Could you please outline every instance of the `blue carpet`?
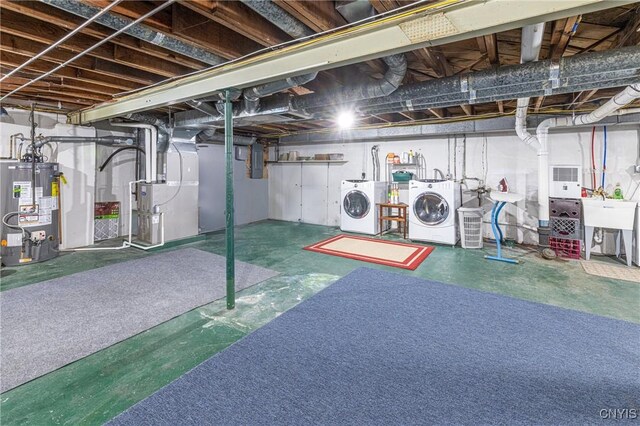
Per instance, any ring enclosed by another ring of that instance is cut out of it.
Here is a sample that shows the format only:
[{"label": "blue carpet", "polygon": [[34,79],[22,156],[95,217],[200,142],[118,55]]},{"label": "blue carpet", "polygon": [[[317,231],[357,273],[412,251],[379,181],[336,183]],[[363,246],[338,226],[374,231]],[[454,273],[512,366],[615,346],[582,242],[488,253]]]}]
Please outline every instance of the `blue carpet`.
[{"label": "blue carpet", "polygon": [[640,326],[635,324],[377,270],[360,268],[205,362],[111,421],[112,425],[165,425],[350,424],[354,425],[429,424],[588,424],[601,422],[601,409],[638,409],[640,405]]}]

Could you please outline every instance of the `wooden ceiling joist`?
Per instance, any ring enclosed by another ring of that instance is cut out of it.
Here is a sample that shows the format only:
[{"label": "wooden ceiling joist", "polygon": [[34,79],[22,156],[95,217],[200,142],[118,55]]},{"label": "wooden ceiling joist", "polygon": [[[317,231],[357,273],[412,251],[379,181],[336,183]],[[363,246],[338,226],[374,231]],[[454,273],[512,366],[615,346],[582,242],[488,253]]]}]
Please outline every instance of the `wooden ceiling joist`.
[{"label": "wooden ceiling joist", "polygon": [[446,117],[445,109],[441,108],[431,108],[427,110],[429,112],[433,115],[439,119],[442,119]]},{"label": "wooden ceiling joist", "polygon": [[[36,1],[27,1],[5,0],[0,3],[1,8],[23,14],[39,20],[53,24],[67,30],[73,30],[85,22],[85,19],[65,12],[61,10]],[[125,34],[112,38],[111,43],[134,50],[146,55],[173,62],[177,64],[197,70],[205,68],[207,64],[177,53],[167,50]],[[102,39],[112,34],[113,30],[100,25],[92,24],[82,30],[81,33],[98,39]]]},{"label": "wooden ceiling joist", "polygon": [[[131,90],[141,87],[141,85],[99,72],[91,71],[73,67],[66,67],[53,74],[53,76],[68,80],[72,80],[90,83],[108,88],[112,88],[119,92]],[[7,48],[3,45],[0,48],[0,63],[7,67],[16,68],[28,60],[30,56],[23,53],[17,54],[5,49]],[[56,62],[51,63],[39,60],[28,65],[24,70],[38,74],[47,72],[55,66]]]},{"label": "wooden ceiling joist", "polygon": [[232,59],[252,53],[258,50],[263,46],[212,20],[178,3],[172,4],[172,35],[193,43],[225,58]]},{"label": "wooden ceiling joist", "polygon": [[477,37],[476,40],[481,53],[486,56],[487,60],[491,66],[499,66],[500,62],[498,47],[497,34],[487,35],[488,36]]},{"label": "wooden ceiling joist", "polygon": [[[22,90],[26,93],[33,92],[40,93],[44,92],[54,94],[71,97],[85,99],[91,101],[102,102],[110,99],[110,95],[105,95],[94,93],[84,90],[75,90],[69,87],[43,82],[37,82]],[[20,78],[11,77],[0,84],[0,90],[7,92],[11,91],[21,86],[28,80]]]},{"label": "wooden ceiling joist", "polygon": [[273,0],[279,6],[297,19],[316,32],[320,32],[332,29],[347,23],[334,7],[334,3],[329,1],[303,1],[281,0]]},{"label": "wooden ceiling joist", "polygon": [[[206,68],[209,64],[122,33],[82,58],[18,93],[14,98],[62,104],[66,108],[81,108],[110,98],[115,94],[159,82],[164,79]],[[289,35],[239,1],[207,0],[182,0],[145,20],[144,25],[164,35],[227,59],[235,58],[292,39]],[[0,0],[0,73],[5,75],[83,23],[87,19],[35,0]],[[638,44],[640,40],[640,8],[636,4],[616,6],[604,11],[559,20],[548,24],[540,59],[551,58],[555,60],[565,56]],[[415,83],[519,62],[520,30],[514,29],[434,47],[417,49],[406,54],[409,68],[405,82]],[[60,64],[113,33],[115,29],[93,23],[54,50],[4,81],[0,91],[6,93]],[[369,78],[380,78],[387,68],[380,59],[319,72],[317,78],[302,88],[289,90],[296,95],[324,91],[358,83]],[[361,124],[406,122],[431,118],[444,119],[449,117],[511,112],[514,102],[493,103],[382,114],[361,118]],[[327,31],[347,23],[331,1],[273,0],[278,5],[313,31]],[[613,89],[535,98],[531,106],[534,111],[572,104],[569,109],[583,108],[596,97],[606,97],[618,90]],[[334,126],[331,121],[305,118],[300,120],[270,124],[257,123],[239,127],[255,134],[309,130]],[[123,1],[109,12],[132,20],[157,7],[160,0]],[[368,0],[379,15],[413,2],[413,0]],[[105,8],[112,0],[77,0],[94,7]],[[171,110],[180,110],[185,105],[174,105]]]},{"label": "wooden ceiling joist", "polygon": [[[163,80],[161,76],[120,64],[115,61],[108,61],[97,57],[85,56],[74,61],[73,65],[78,68],[85,69],[89,71],[96,71],[111,76],[143,85],[148,85]],[[3,40],[0,46],[0,50],[21,54],[30,57],[34,56],[43,50],[47,46],[46,43],[36,42],[27,39],[21,36],[26,34],[21,31],[15,31],[21,35],[16,35],[7,33],[7,27],[3,26],[1,30],[0,37]],[[59,64],[64,62],[75,56],[72,52],[60,49],[56,49],[43,56],[42,60]],[[10,37],[10,42],[4,42]]]},{"label": "wooden ceiling joist", "polygon": [[582,17],[580,16],[576,16],[559,20],[554,22],[552,30],[551,43],[551,51],[550,58],[555,61],[561,58],[564,54],[568,46],[572,36],[575,32],[578,25]]},{"label": "wooden ceiling joist", "polygon": [[[86,59],[91,57],[125,65],[129,67],[140,71],[140,76],[145,76],[147,81],[158,81],[157,76],[168,77],[185,74],[194,71],[193,69],[145,55],[140,55],[136,52],[124,47],[117,46],[108,42],[91,51],[88,55],[78,60]],[[2,26],[0,30],[4,33],[11,34],[31,41],[49,45],[64,37],[67,31],[52,24],[2,9],[0,16],[2,20]],[[78,34],[61,45],[59,49],[50,52],[51,56],[55,55],[72,57],[97,43],[99,39]],[[125,58],[135,58],[133,61]],[[115,51],[120,52],[118,56]]]},{"label": "wooden ceiling joist", "polygon": [[[51,76],[34,83],[34,87],[46,87],[50,86],[77,91],[85,91],[90,94],[95,94],[102,95],[108,99],[113,95],[118,92],[117,89],[110,88],[96,84],[78,81],[77,80],[60,78],[60,77]],[[5,82],[9,84],[15,84],[19,86],[39,76],[40,74],[22,71],[7,78],[0,83],[2,86]],[[4,77],[10,69],[0,65],[0,71]]]},{"label": "wooden ceiling joist", "polygon": [[544,96],[540,96],[538,97],[537,97],[534,103],[534,112],[537,113],[538,113],[542,105],[545,98]]},{"label": "wooden ceiling joist", "polygon": [[[282,43],[291,40],[291,37],[267,21],[261,16],[243,4],[239,1],[196,0],[181,3],[196,12],[201,14],[211,20],[223,25],[264,46],[269,46]],[[252,24],[246,25],[247,21]]]}]

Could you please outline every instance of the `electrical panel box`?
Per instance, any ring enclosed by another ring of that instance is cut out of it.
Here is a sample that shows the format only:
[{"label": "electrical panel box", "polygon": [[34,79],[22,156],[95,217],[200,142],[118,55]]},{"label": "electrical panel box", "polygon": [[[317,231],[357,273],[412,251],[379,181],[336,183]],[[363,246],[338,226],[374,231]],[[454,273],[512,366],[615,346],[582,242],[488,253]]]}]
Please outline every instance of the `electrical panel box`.
[{"label": "electrical panel box", "polygon": [[251,158],[250,179],[262,179],[264,175],[264,160],[263,145],[257,143],[251,146]]},{"label": "electrical panel box", "polygon": [[549,196],[555,198],[566,198],[577,199],[581,198],[582,180],[582,167],[579,165],[554,165],[550,167]]},{"label": "electrical panel box", "polygon": [[248,147],[235,145],[234,147],[235,155],[235,160],[240,161],[246,161],[248,158]]}]

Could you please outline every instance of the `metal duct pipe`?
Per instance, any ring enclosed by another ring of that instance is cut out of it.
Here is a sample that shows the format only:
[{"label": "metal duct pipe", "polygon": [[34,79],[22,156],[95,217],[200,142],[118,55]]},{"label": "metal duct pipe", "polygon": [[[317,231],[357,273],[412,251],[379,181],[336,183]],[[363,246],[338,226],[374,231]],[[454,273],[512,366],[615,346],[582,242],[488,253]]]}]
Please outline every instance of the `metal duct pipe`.
[{"label": "metal duct pipe", "polygon": [[115,136],[93,137],[86,137],[78,136],[74,137],[70,136],[49,136],[41,139],[35,143],[36,148],[39,148],[48,143],[75,143],[90,142],[100,144],[115,145],[113,144],[126,145],[132,145],[135,141],[131,138]]},{"label": "metal duct pipe", "polygon": [[245,5],[256,12],[283,31],[295,39],[310,36],[314,34],[314,31],[298,20],[283,9],[270,0],[241,0]]},{"label": "metal duct pipe", "polygon": [[244,106],[244,110],[249,114],[255,113],[259,107],[260,99],[266,96],[308,83],[316,78],[317,72],[307,74],[289,78],[253,87],[243,90]]},{"label": "metal duct pipe", "polygon": [[[506,101],[521,97],[544,96],[567,93],[571,93],[586,90],[625,86],[638,82],[638,77],[634,76],[622,79],[610,80],[604,75],[602,79],[592,80],[587,83],[579,82],[575,79],[568,79],[556,89],[545,89],[545,83],[535,82],[520,85],[516,88],[509,86],[493,89],[486,95],[482,93],[474,99],[474,103],[479,104],[500,101]],[[378,114],[408,111],[422,110],[430,108],[438,108],[455,106],[468,101],[469,93],[457,93],[423,100],[408,100],[404,102],[391,104],[360,108],[356,111],[365,114]],[[322,116],[323,108],[311,112],[316,116]]]},{"label": "metal duct pipe", "polygon": [[380,172],[379,151],[379,145],[375,145],[371,148],[371,152],[373,164],[373,180],[376,181],[380,181]]},{"label": "metal duct pipe", "polygon": [[403,80],[407,69],[407,62],[406,57],[402,54],[385,57],[381,59],[387,64],[388,68],[383,78],[352,87],[343,88],[328,94],[309,95],[292,98],[292,109],[305,111],[311,108],[323,107],[334,104],[347,103],[368,99],[386,97],[397,91]]},{"label": "metal duct pipe", "polygon": [[[291,97],[285,94],[277,94],[260,100],[260,109],[252,114],[243,109],[242,102],[236,102],[233,104],[234,118],[241,118],[250,116],[271,115],[285,114],[291,111],[290,101]],[[218,114],[214,115],[208,113],[204,116],[194,117],[192,111],[187,111],[177,112],[174,116],[175,121],[173,126],[177,128],[195,126],[203,124],[211,124],[223,120],[223,114],[219,111],[224,109],[224,104],[217,104],[214,105]]]},{"label": "metal duct pipe", "polygon": [[[272,101],[261,106],[261,98],[295,87],[308,83],[316,78],[317,72],[306,74],[256,86],[232,93],[233,96],[236,100],[241,94],[243,97],[242,103],[236,102],[232,105],[234,117],[239,117],[256,115],[262,110],[266,110],[261,114],[269,114],[273,113]],[[219,101],[212,105],[206,103],[204,99],[185,102],[191,107],[211,116],[213,120],[222,120],[224,117],[224,101]],[[290,110],[289,99],[287,95],[286,102],[286,111],[282,107],[282,101],[278,101],[280,112],[285,112]],[[216,100],[218,96],[206,98]],[[219,96],[223,96],[220,92]]]},{"label": "metal duct pipe", "polygon": [[[198,98],[198,101],[206,102],[210,102],[225,101],[225,92],[219,92],[213,95],[202,98]],[[230,94],[230,98],[234,101],[238,99],[242,94],[242,90],[240,89],[233,88],[229,90]]]},{"label": "metal duct pipe", "polygon": [[207,103],[201,100],[193,100],[185,102],[186,104],[197,110],[209,115],[213,117],[222,119],[221,115],[215,106]]},{"label": "metal duct pipe", "polygon": [[[422,109],[453,106],[463,103],[478,103],[517,99],[521,97],[544,96],[574,92],[584,90],[625,86],[637,82],[640,68],[640,47],[632,46],[611,51],[588,53],[560,59],[560,64],[554,64],[550,61],[540,61],[480,71],[463,76],[455,76],[402,86],[393,93],[385,97],[366,100],[357,103],[359,112],[369,114],[418,110]],[[329,95],[312,94],[291,98],[287,96],[276,95],[261,99],[261,109],[253,115],[280,114],[291,113],[292,109],[289,103],[303,104],[313,104],[317,106],[307,111],[319,117],[331,102],[331,96],[337,96],[337,92]],[[187,112],[176,113],[176,127],[204,124],[209,124],[216,120],[209,117],[192,118]],[[236,103],[238,111],[233,117],[242,117],[247,116],[244,112],[240,114],[241,107]],[[341,101],[342,104],[353,106],[353,102]],[[322,99],[329,99],[329,104],[322,104]]]},{"label": "metal duct pipe", "polygon": [[[154,126],[158,129],[158,134],[157,143],[158,141],[157,149],[159,153],[164,154],[168,150],[170,141],[171,129],[165,121],[150,114],[138,113],[124,115],[124,118],[137,122]],[[115,124],[113,121],[111,124]]]},{"label": "metal duct pipe", "polygon": [[[577,55],[561,59],[558,65],[549,60],[540,61],[485,70],[462,76],[454,76],[412,84],[404,85],[388,96],[357,102],[358,110],[377,105],[401,105],[407,100],[419,100],[425,103],[429,99],[440,96],[460,96],[456,102],[461,99],[473,104],[478,97],[502,92],[502,88],[509,86],[513,88],[524,87],[547,94],[562,93],[563,86],[567,84],[569,79],[574,79],[577,85],[582,77],[592,76],[594,80],[599,76],[614,72],[620,73],[629,72],[629,76],[637,75],[640,64],[640,49],[637,45],[610,51],[596,52]],[[351,100],[330,101],[330,98],[339,96],[339,92],[328,95],[311,94],[295,98],[295,105],[322,107],[335,103],[350,104]],[[323,97],[327,99],[329,103],[322,104]]]},{"label": "metal duct pipe", "polygon": [[[196,143],[219,143],[224,144],[225,140],[225,135],[217,133],[215,129],[206,129],[196,134]],[[256,142],[257,138],[238,135],[233,135],[233,144],[236,145],[247,146],[252,145]]]},{"label": "metal duct pipe", "polygon": [[[128,35],[188,57],[198,60],[210,65],[217,65],[226,62],[226,59],[201,48],[194,44],[186,43],[170,35],[164,34],[157,31],[151,27],[143,24],[137,24],[124,31]],[[77,0],[39,0],[44,3],[73,14],[88,19],[97,14],[101,9]],[[121,30],[134,21],[124,17],[110,13],[99,17],[95,21],[100,24],[115,30]]]}]

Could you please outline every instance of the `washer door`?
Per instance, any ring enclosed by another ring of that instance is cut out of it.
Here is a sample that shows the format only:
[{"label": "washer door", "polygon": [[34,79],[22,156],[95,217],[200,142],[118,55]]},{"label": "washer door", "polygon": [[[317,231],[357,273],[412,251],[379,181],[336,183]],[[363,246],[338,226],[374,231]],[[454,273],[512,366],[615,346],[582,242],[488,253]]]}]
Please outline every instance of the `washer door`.
[{"label": "washer door", "polygon": [[360,219],[364,217],[368,214],[370,207],[370,203],[369,199],[366,194],[359,190],[352,190],[346,194],[343,200],[343,207],[348,216],[355,219]]},{"label": "washer door", "polygon": [[423,225],[434,226],[440,224],[447,220],[449,213],[449,203],[440,195],[433,192],[424,192],[417,197],[414,202],[413,209],[416,217]]}]

